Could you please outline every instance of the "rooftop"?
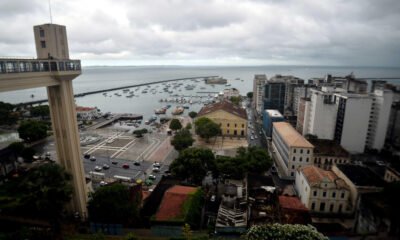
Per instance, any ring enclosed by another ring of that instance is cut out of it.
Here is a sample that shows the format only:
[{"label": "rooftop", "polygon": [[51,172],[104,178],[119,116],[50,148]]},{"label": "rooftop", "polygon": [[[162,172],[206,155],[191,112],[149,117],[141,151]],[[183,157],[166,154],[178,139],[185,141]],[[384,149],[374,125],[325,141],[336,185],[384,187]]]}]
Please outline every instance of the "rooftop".
[{"label": "rooftop", "polygon": [[279,203],[282,208],[293,210],[302,211],[308,211],[308,210],[301,202],[297,197],[285,196],[281,195],[280,197],[279,195]]},{"label": "rooftop", "polygon": [[314,148],[314,146],[308,141],[299,133],[288,123],[286,122],[273,122],[273,127],[279,134],[285,142],[289,147],[295,147],[310,148]]},{"label": "rooftop", "polygon": [[324,170],[312,165],[308,165],[301,168],[298,170],[303,174],[310,186],[319,186],[322,182],[327,183],[333,183],[335,184],[337,188],[348,188],[347,184],[332,171],[330,171]]},{"label": "rooftop", "polygon": [[223,101],[205,106],[199,111],[198,116],[202,116],[219,110],[222,110],[226,112],[230,113],[239,117],[247,120],[247,115],[246,110],[240,107],[235,105],[231,102],[226,100],[223,100]]},{"label": "rooftop", "polygon": [[194,193],[198,188],[175,185],[167,190],[164,194],[162,201],[156,214],[156,220],[161,221],[170,220],[170,219],[179,217],[182,213],[182,206],[188,198],[190,194]]},{"label": "rooftop", "polygon": [[318,155],[323,156],[329,156],[344,157],[348,157],[350,156],[348,152],[341,146],[334,141],[330,140],[316,139],[309,139],[308,141],[312,144],[314,145],[314,156]]},{"label": "rooftop", "polygon": [[265,111],[267,112],[269,116],[276,117],[281,117],[283,118],[282,114],[277,110],[273,109],[266,109]]},{"label": "rooftop", "polygon": [[76,109],[76,111],[91,111],[96,109],[97,108],[85,107],[77,106]]},{"label": "rooftop", "polygon": [[354,185],[359,186],[360,186],[383,187],[384,183],[384,181],[375,174],[375,173],[365,166],[358,165],[344,164],[338,164],[337,167],[344,175],[346,175],[349,180],[353,182]]}]

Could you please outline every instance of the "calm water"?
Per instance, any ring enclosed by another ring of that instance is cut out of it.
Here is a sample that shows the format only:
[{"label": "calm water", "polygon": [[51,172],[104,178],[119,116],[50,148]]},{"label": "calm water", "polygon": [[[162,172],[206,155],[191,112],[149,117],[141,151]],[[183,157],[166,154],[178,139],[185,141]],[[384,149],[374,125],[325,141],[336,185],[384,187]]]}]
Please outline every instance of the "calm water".
[{"label": "calm water", "polygon": [[[356,77],[400,77],[400,68],[356,67],[309,67],[287,66],[268,66],[246,67],[172,67],[90,67],[84,68],[81,76],[74,80],[74,89],[75,93],[104,89],[142,83],[150,83],[154,81],[179,78],[216,75],[226,78],[232,87],[238,88],[243,95],[252,90],[252,82],[255,74],[265,74],[270,77],[276,74],[293,75],[302,78],[306,80],[313,77],[323,77],[328,73],[341,76],[347,75],[353,72]],[[154,88],[157,89],[157,94],[148,93],[142,94],[143,86],[134,94],[140,97],[126,98],[124,94],[120,97],[115,96],[114,93],[118,92],[122,94],[122,90],[108,93],[113,97],[105,97],[101,94],[90,95],[75,99],[78,105],[92,107],[96,106],[104,112],[125,113],[133,113],[144,114],[146,117],[154,113],[154,109],[167,105],[164,103],[160,103],[158,99],[169,97],[169,94],[163,92],[161,83],[158,88],[153,84],[150,89]],[[12,92],[0,93],[0,101],[15,103],[43,99],[47,97],[45,88],[39,88]],[[188,84],[195,84],[195,82],[189,81],[183,81],[183,86],[178,89],[172,89],[174,94],[197,95],[201,95],[195,92],[203,91],[218,92],[224,89],[224,85],[207,86],[202,82],[197,83],[196,87],[193,91],[188,91],[183,87]],[[202,106],[199,104],[192,104],[189,109],[197,111]],[[243,81],[234,80],[237,78],[243,79]],[[400,85],[400,81],[393,80]],[[30,98],[33,93],[35,98]],[[204,86],[207,89],[199,89]],[[167,103],[175,106],[176,104]]]}]

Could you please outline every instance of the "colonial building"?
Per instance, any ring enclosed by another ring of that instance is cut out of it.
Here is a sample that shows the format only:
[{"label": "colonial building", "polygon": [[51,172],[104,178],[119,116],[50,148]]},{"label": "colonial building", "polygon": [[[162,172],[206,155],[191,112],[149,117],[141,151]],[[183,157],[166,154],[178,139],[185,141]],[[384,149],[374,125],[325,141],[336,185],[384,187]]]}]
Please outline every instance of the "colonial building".
[{"label": "colonial building", "polygon": [[198,117],[205,117],[210,119],[216,123],[220,125],[222,131],[222,135],[229,136],[247,136],[247,114],[245,109],[235,105],[229,101],[225,100],[223,101],[205,106],[198,112]]},{"label": "colonial building", "polygon": [[297,192],[301,201],[312,213],[327,214],[349,214],[353,212],[354,206],[350,200],[350,189],[344,180],[338,177],[334,172],[321,169],[315,166],[305,166],[297,170],[295,184]]},{"label": "colonial building", "polygon": [[400,168],[397,166],[390,166],[392,167],[387,167],[385,171],[384,180],[387,182],[400,181]]},{"label": "colonial building", "polygon": [[339,164],[350,163],[350,154],[341,146],[334,141],[330,140],[314,139],[308,139],[314,146],[314,153],[313,162],[316,167],[322,168],[326,170],[330,170],[333,164]]},{"label": "colonial building", "polygon": [[85,107],[78,106],[76,107],[77,119],[80,120],[93,120],[98,117],[100,116],[97,108]]},{"label": "colonial building", "polygon": [[314,146],[295,130],[289,123],[285,122],[274,122],[273,125],[272,142],[272,146],[274,157],[276,161],[278,168],[278,172],[281,177],[285,177],[289,178],[294,179],[296,170],[297,169],[303,166],[313,164],[313,154]]}]

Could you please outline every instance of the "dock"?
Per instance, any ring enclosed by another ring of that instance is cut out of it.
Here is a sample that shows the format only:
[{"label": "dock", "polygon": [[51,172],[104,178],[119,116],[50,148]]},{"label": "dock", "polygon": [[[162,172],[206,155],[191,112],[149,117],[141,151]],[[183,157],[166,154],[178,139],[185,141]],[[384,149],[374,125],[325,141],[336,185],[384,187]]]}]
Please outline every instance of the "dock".
[{"label": "dock", "polygon": [[143,119],[143,115],[135,114],[130,114],[124,113],[122,114],[117,114],[113,117],[104,121],[97,123],[86,128],[86,130],[94,130],[108,125],[120,120],[141,120]]}]

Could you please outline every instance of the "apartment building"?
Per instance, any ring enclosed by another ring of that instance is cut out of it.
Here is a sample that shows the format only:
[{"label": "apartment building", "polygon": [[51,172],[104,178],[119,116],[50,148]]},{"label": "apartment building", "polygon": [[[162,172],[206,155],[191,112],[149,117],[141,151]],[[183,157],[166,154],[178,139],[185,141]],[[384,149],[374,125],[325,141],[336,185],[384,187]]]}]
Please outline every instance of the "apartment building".
[{"label": "apartment building", "polygon": [[271,137],[272,135],[273,122],[279,122],[284,121],[284,118],[280,112],[276,110],[272,109],[268,109],[263,111],[263,128],[267,136],[267,137]]},{"label": "apartment building", "polygon": [[313,160],[313,152],[314,146],[295,130],[289,123],[285,122],[273,122],[272,143],[272,149],[275,160],[278,167],[278,172],[281,177],[285,178],[294,179],[296,170],[297,169],[303,166],[312,164]]},{"label": "apartment building", "polygon": [[267,76],[264,74],[256,74],[253,81],[253,108],[256,109],[257,113],[261,114],[262,110],[264,109],[263,106],[264,91],[264,87],[267,81]]},{"label": "apartment building", "polygon": [[354,210],[354,206],[350,200],[351,195],[350,192],[350,188],[345,181],[336,175],[333,171],[324,170],[314,166],[310,165],[299,168],[296,173],[295,186],[298,195],[301,201],[312,213],[325,214],[351,214]]}]

